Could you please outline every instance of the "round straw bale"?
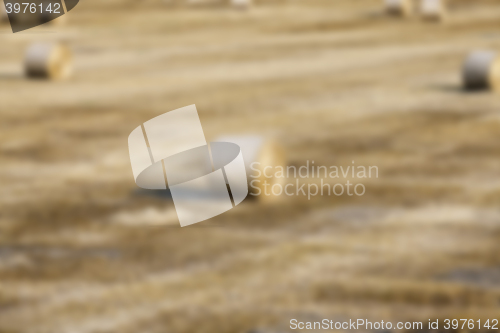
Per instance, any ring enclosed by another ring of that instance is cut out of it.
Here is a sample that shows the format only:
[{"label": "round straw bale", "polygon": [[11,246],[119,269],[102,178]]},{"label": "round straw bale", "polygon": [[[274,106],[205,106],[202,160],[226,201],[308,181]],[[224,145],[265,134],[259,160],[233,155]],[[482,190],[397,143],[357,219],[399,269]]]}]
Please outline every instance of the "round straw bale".
[{"label": "round straw bale", "polygon": [[412,0],[385,0],[386,12],[391,15],[400,16],[409,16],[413,13],[414,9],[414,5]]},{"label": "round straw bale", "polygon": [[[271,192],[272,185],[278,184],[283,185],[285,178],[276,178],[276,167],[286,167],[286,159],[284,149],[278,144],[274,140],[270,140],[260,136],[228,136],[219,138],[215,141],[222,142],[231,142],[240,146],[245,164],[247,176],[247,180],[249,184],[249,193],[257,196],[258,200],[264,200],[277,199]],[[268,196],[264,195],[265,187],[264,182],[267,182],[267,192],[271,194]],[[264,170],[267,170],[265,175]]]},{"label": "round straw bale", "polygon": [[500,90],[500,59],[496,53],[488,51],[475,51],[470,53],[464,62],[462,75],[465,89],[472,90],[487,89]]},{"label": "round straw bale", "polygon": [[446,17],[446,4],[445,0],[421,0],[420,13],[423,19],[433,21],[443,21]]},{"label": "round straw bale", "polygon": [[220,7],[224,5],[223,1],[219,0],[186,0],[186,4],[189,6],[196,7]]},{"label": "round straw bale", "polygon": [[240,9],[244,10],[250,8],[252,4],[252,0],[231,0],[231,2],[230,3],[233,8]]},{"label": "round straw bale", "polygon": [[71,54],[69,50],[66,46],[58,44],[42,43],[35,43],[30,46],[27,51],[25,57],[25,72],[28,77],[51,79],[55,80],[67,78],[71,73]]}]

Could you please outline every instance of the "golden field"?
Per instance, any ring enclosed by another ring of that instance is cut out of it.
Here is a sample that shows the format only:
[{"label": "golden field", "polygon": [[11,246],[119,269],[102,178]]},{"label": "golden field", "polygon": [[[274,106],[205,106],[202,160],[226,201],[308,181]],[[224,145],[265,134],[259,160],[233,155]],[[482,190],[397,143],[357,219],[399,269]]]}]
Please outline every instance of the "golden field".
[{"label": "golden field", "polygon": [[[68,14],[66,26],[40,27],[13,35],[5,25],[0,34],[0,332],[80,333],[103,332],[245,333],[254,328],[267,332],[288,332],[290,318],[306,321],[329,319],[419,320],[450,318],[498,319],[500,299],[500,95],[490,92],[464,92],[461,81],[461,65],[468,52],[477,49],[500,50],[500,2],[467,0],[450,2],[450,18],[444,23],[386,17],[381,0],[303,0],[259,1],[246,12],[222,6],[195,6],[157,1],[110,1],[84,0]],[[192,227],[180,228],[170,199],[138,191],[132,175],[127,146],[127,135],[140,124],[160,114],[195,103],[208,140],[227,134],[258,134],[278,140],[287,152],[288,164],[299,167],[311,159],[319,165],[377,165],[380,177],[367,180],[365,196],[286,197],[272,202],[248,200],[234,210]],[[33,41],[62,41],[73,49],[74,73],[70,80],[51,82],[25,79],[22,64],[24,50]]]}]

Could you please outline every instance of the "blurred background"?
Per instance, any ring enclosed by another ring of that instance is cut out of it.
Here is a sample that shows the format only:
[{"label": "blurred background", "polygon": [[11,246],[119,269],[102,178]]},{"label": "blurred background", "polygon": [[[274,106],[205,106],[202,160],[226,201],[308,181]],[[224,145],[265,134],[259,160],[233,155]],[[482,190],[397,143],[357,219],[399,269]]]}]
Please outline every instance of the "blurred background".
[{"label": "blurred background", "polygon": [[[64,24],[48,24],[13,35],[7,23],[0,28],[0,333],[35,332],[147,332],[204,333],[289,332],[289,320],[311,321],[324,319],[419,320],[452,318],[498,319],[500,302],[500,97],[491,88],[473,92],[463,89],[462,64],[471,50],[500,50],[500,2],[495,0],[450,0],[444,18],[426,20],[419,15],[389,14],[383,0],[256,0],[248,9],[221,3],[197,3],[185,1],[84,0],[66,16]],[[157,115],[195,103],[208,141],[223,135],[258,135],[278,141],[286,153],[288,165],[300,166],[313,159],[317,165],[376,165],[380,176],[365,181],[365,196],[287,197],[267,202],[249,199],[235,209],[198,225],[180,228],[171,199],[140,192],[133,179],[126,140],[134,128]],[[73,73],[65,80],[32,79],[25,76],[25,50],[34,43],[65,43],[72,52]]]}]

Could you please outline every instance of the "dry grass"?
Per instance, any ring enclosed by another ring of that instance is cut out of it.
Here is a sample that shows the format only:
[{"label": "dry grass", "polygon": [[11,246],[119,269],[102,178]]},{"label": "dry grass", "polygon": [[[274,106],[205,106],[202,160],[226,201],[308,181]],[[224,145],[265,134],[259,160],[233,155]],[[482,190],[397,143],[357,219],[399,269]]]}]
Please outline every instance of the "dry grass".
[{"label": "dry grass", "polygon": [[[304,319],[364,317],[376,320],[470,317],[481,319],[498,314],[498,283],[481,284],[498,264],[500,212],[496,208],[500,195],[498,95],[462,92],[459,71],[462,60],[471,48],[500,48],[496,32],[500,8],[494,1],[457,1],[452,18],[445,26],[389,19],[383,15],[379,0],[260,1],[250,12],[235,12],[225,8],[191,8],[165,5],[151,1],[84,1],[70,14],[68,27],[56,34],[29,32],[15,35],[1,34],[2,52],[0,60],[0,184],[0,332],[217,332],[238,333],[257,327],[286,330],[290,318]],[[129,132],[139,124],[163,112],[196,103],[208,140],[224,134],[255,133],[275,137],[287,148],[290,165],[302,166],[308,158],[320,165],[378,165],[381,177],[367,181],[365,197],[292,198],[264,205],[251,201],[228,213],[191,228],[143,225],[125,226],[112,220],[118,214],[141,214],[148,209],[172,210],[169,199],[138,192],[132,178],[126,142]],[[75,52],[75,77],[67,82],[36,82],[23,79],[21,61],[23,50],[32,40],[67,39]],[[454,276],[454,272],[474,270],[479,281]]]}]

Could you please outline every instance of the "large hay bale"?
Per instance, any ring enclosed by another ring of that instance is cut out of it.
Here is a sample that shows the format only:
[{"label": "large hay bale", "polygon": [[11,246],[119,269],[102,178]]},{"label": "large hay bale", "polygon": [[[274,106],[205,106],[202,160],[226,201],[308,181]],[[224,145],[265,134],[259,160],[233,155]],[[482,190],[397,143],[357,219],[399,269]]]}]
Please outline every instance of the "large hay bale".
[{"label": "large hay bale", "polygon": [[464,88],[468,90],[476,90],[485,89],[500,90],[500,59],[496,53],[489,51],[475,51],[470,53],[464,62],[462,75],[463,75]]},{"label": "large hay bale", "polygon": [[28,48],[25,57],[25,71],[27,76],[33,78],[41,78],[55,80],[64,79],[70,76],[72,67],[72,63],[71,54],[68,48],[64,45],[48,43],[35,43]]},{"label": "large hay bale", "polygon": [[442,21],[446,18],[447,8],[445,0],[421,0],[420,13],[423,19],[431,21]]},{"label": "large hay bale", "polygon": [[385,0],[385,4],[386,12],[391,15],[400,16],[410,16],[414,11],[414,4],[412,0]]},{"label": "large hay bale", "polygon": [[[249,193],[255,195],[259,192],[256,188],[260,189],[261,194],[256,198],[263,200],[275,199],[276,197],[272,195],[268,196],[264,195],[265,186],[264,182],[268,183],[268,192],[270,192],[271,187],[276,184],[282,185],[286,180],[283,178],[278,178],[274,177],[276,172],[276,167],[286,167],[286,159],[284,149],[278,144],[274,140],[270,140],[260,136],[227,136],[218,138],[216,142],[229,142],[234,143],[240,146],[245,164],[249,186]],[[272,176],[267,178],[264,172],[267,167],[267,174]]]}]

